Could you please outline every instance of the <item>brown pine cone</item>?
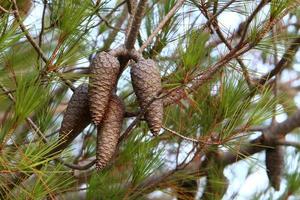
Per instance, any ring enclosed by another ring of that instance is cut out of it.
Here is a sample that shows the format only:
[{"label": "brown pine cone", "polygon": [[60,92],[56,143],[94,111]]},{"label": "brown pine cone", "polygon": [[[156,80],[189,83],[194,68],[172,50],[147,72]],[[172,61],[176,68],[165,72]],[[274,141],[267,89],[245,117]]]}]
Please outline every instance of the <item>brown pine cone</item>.
[{"label": "brown pine cone", "polygon": [[89,113],[88,90],[88,84],[82,84],[78,87],[77,87],[72,96],[68,104],[66,111],[64,115],[59,134],[59,138],[61,142],[59,144],[57,148],[55,148],[53,152],[56,153],[64,149],[82,132],[84,128],[90,124],[91,120],[90,114]]},{"label": "brown pine cone", "polygon": [[273,188],[277,191],[279,191],[280,190],[280,186],[281,178],[283,171],[283,166],[284,162],[283,151],[282,147],[278,146],[277,146],[273,149],[267,149],[266,152],[266,158],[265,158],[267,173],[269,180]]},{"label": "brown pine cone", "polygon": [[96,162],[96,169],[99,170],[103,169],[109,162],[113,156],[116,150],[122,126],[125,110],[123,102],[116,95],[112,95],[109,104],[108,108],[103,119],[103,122],[97,128],[97,139]]},{"label": "brown pine cone", "polygon": [[105,52],[101,52],[96,55],[92,62],[90,69],[91,73],[89,89],[89,94],[90,110],[93,123],[97,125],[101,122],[103,117],[111,95],[112,91],[116,85],[118,75],[120,66],[118,59],[110,54]]},{"label": "brown pine cone", "polygon": [[139,60],[131,69],[131,77],[134,91],[137,97],[138,102],[141,108],[146,111],[145,114],[145,118],[151,131],[154,135],[158,134],[162,126],[163,114],[163,103],[161,99],[156,99],[154,102],[153,100],[162,89],[161,83],[161,79],[160,74],[155,62],[150,59],[145,60]]}]

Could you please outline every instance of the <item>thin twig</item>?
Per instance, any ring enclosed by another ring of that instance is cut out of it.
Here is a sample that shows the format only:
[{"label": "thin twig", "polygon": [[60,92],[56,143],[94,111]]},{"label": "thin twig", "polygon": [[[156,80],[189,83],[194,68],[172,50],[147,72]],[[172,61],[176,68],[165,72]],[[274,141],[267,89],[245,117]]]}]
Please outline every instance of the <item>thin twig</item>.
[{"label": "thin twig", "polygon": [[280,72],[286,67],[288,63],[292,61],[292,57],[296,52],[298,49],[300,45],[300,37],[297,37],[297,38],[293,40],[290,46],[286,51],[280,60],[275,66],[273,70],[272,70],[268,73],[263,76],[258,82],[258,84],[263,85],[274,76]]},{"label": "thin twig", "polygon": [[134,48],[134,46],[137,36],[139,32],[140,27],[142,19],[144,15],[145,9],[147,4],[147,0],[140,0],[137,7],[132,23],[131,29],[129,31],[128,36],[125,43],[125,47],[130,50]]},{"label": "thin twig", "polygon": [[[221,31],[219,25],[218,26],[218,21],[217,19],[213,20],[209,17],[211,15],[208,15],[209,22],[210,21],[212,21],[212,25],[213,25],[217,34],[220,39],[226,46],[229,50],[232,50],[233,48],[226,38],[225,37]],[[240,66],[242,70],[244,76],[249,88],[251,89],[253,86],[252,87],[251,77],[250,79],[249,73],[246,66],[243,62],[239,57],[236,57],[236,59]]]},{"label": "thin twig", "polygon": [[300,149],[300,143],[299,142],[291,141],[286,141],[285,139],[281,139],[275,142],[276,145],[290,146],[294,147],[298,149]]},{"label": "thin twig", "polygon": [[177,133],[177,132],[170,129],[164,126],[162,126],[163,129],[181,138],[185,140],[197,143],[199,143],[199,141],[197,139],[191,138],[184,136],[179,133]]},{"label": "thin twig", "polygon": [[121,2],[110,11],[110,13],[105,16],[106,19],[110,17],[116,10],[124,4],[126,3],[126,0],[124,0]]},{"label": "thin twig", "polygon": [[44,0],[43,3],[44,4],[43,11],[42,15],[41,28],[39,36],[39,44],[38,42],[40,49],[42,45],[42,39],[44,31],[45,21],[45,17],[47,5],[47,0]]},{"label": "thin twig", "polygon": [[121,29],[121,26],[120,28],[112,26],[106,18],[107,17],[104,17],[100,15],[97,16],[106,24],[106,26],[116,31],[122,31],[120,30],[125,31]]},{"label": "thin twig", "polygon": [[4,90],[1,94],[0,92],[0,96],[3,95],[5,95],[16,92],[16,90],[14,89],[10,89],[12,90],[8,90],[4,92]]},{"label": "thin twig", "polygon": [[257,39],[253,42],[248,43],[244,43],[239,46],[236,46],[224,56],[216,63],[214,64],[206,70],[206,72],[201,73],[201,74],[193,79],[189,84],[189,86],[185,85],[185,87],[181,87],[175,90],[169,95],[164,99],[164,106],[167,106],[179,101],[181,99],[185,97],[189,93],[193,92],[199,88],[203,83],[212,78],[219,69],[223,67],[229,62],[233,59],[247,52],[253,48],[278,21],[283,17],[298,4],[292,4],[292,5],[288,7],[285,11],[286,12],[281,13],[280,17],[272,19],[272,20],[267,22],[265,26],[259,31]]},{"label": "thin twig", "polygon": [[166,24],[169,21],[179,8],[180,7],[182,6],[185,1],[186,0],[178,0],[171,10],[169,12],[163,19],[157,27],[148,38],[146,41],[139,50],[140,53],[151,43],[154,38],[158,33]]},{"label": "thin twig", "polygon": [[128,136],[134,128],[139,122],[141,118],[142,115],[140,113],[134,120],[127,128],[121,136],[120,136],[119,140],[118,144],[119,143],[118,145],[128,137]]},{"label": "thin twig", "polygon": [[[113,29],[109,34],[105,41],[103,46],[100,51],[103,51],[109,49],[109,48],[113,42],[114,42],[117,35],[118,35],[119,31],[115,29]],[[115,27],[119,27],[121,28],[126,19],[128,14],[126,9],[124,8],[121,14],[120,15],[119,19],[118,17],[116,24],[115,22]],[[96,42],[95,44],[97,44]]]},{"label": "thin twig", "polygon": [[12,12],[4,8],[0,5],[0,10],[5,13],[11,14],[15,12],[12,11]]},{"label": "thin twig", "polygon": [[96,163],[96,159],[92,160],[92,161],[85,165],[77,165],[69,163],[67,163],[61,159],[57,159],[57,161],[59,161],[61,163],[65,166],[72,169],[79,170],[86,170],[90,168]]},{"label": "thin twig", "polygon": [[13,14],[14,14],[15,18],[19,24],[20,27],[22,31],[25,35],[27,39],[35,50],[45,63],[49,62],[48,61],[47,57],[45,56],[42,50],[39,46],[34,40],[22,22],[20,16],[18,8],[16,1],[17,0],[12,0],[15,11]]},{"label": "thin twig", "polygon": [[243,32],[240,40],[237,46],[239,46],[244,42],[246,35],[248,29],[250,24],[256,15],[269,1],[270,0],[262,0],[259,4],[247,19],[243,27]]},{"label": "thin twig", "polygon": [[[39,46],[34,40],[32,36],[30,35],[28,31],[24,25],[21,21],[21,20],[18,9],[16,2],[16,0],[12,0],[15,10],[14,15],[22,31],[25,35],[30,44],[31,44],[38,54],[42,59],[45,63],[48,63],[48,59],[47,58],[44,54],[42,50]],[[75,90],[74,86],[67,80],[58,74],[57,74],[60,79],[73,91]],[[53,71],[55,71],[54,69]]]},{"label": "thin twig", "polygon": [[228,2],[223,6],[223,7],[218,10],[218,12],[217,12],[212,16],[210,18],[205,24],[203,27],[204,28],[209,27],[209,26],[219,15],[223,13],[223,11],[236,1],[237,0],[232,0]]}]

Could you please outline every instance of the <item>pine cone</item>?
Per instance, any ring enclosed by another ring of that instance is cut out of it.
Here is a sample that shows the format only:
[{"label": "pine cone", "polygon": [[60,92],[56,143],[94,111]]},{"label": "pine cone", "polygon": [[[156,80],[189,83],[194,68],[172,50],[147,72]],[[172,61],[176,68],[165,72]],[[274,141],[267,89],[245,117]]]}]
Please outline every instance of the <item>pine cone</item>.
[{"label": "pine cone", "polygon": [[116,95],[112,95],[109,104],[108,108],[106,112],[102,123],[98,126],[97,133],[97,139],[96,162],[96,166],[97,170],[101,170],[102,169],[106,166],[113,156],[116,150],[117,145],[121,130],[125,111],[124,105],[122,101]]},{"label": "pine cone", "polygon": [[54,149],[57,151],[62,150],[68,146],[78,135],[80,133],[81,133],[84,128],[90,124],[91,120],[90,114],[89,113],[88,90],[88,84],[82,84],[78,87],[77,87],[72,96],[69,102],[65,113],[63,119],[61,127],[59,134],[59,139],[62,140],[62,141],[57,148]]},{"label": "pine cone", "polygon": [[97,125],[101,122],[103,117],[111,95],[112,91],[116,84],[119,71],[120,65],[117,58],[105,52],[100,52],[102,53],[98,53],[92,62],[91,67],[91,73],[89,90],[89,94],[90,110],[93,123]]},{"label": "pine cone", "polygon": [[283,151],[282,147],[278,146],[277,146],[273,149],[268,149],[266,150],[266,154],[265,163],[266,161],[267,174],[270,182],[273,188],[277,191],[281,190],[280,189],[280,186],[281,178],[283,171],[284,158],[283,157]]},{"label": "pine cone", "polygon": [[[163,103],[161,99],[153,100],[157,95],[158,92],[162,90],[161,84],[161,80],[159,71],[154,61],[149,59],[145,60],[141,60],[131,68],[131,77],[134,91],[137,96],[138,102],[142,110],[146,110],[145,114],[145,118],[151,131],[154,135],[158,134],[162,126],[163,114]],[[151,100],[153,102],[150,104]]]}]

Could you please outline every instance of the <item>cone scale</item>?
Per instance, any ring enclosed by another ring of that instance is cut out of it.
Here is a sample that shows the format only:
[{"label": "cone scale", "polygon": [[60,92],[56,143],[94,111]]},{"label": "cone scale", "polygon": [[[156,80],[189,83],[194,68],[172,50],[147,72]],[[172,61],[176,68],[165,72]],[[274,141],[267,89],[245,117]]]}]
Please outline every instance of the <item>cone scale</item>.
[{"label": "cone scale", "polygon": [[97,128],[97,136],[96,159],[96,169],[99,170],[103,169],[109,162],[112,158],[116,150],[122,126],[122,124],[124,117],[125,110],[123,102],[115,95],[113,95],[109,103],[108,108],[105,115],[102,123]]},{"label": "cone scale", "polygon": [[91,74],[90,81],[89,90],[88,95],[89,93],[90,110],[93,123],[97,125],[100,124],[103,118],[111,96],[112,91],[116,85],[117,79],[119,73],[120,65],[118,59],[108,53],[104,52],[99,52],[95,57],[92,62],[90,69]]},{"label": "cone scale", "polygon": [[265,159],[266,164],[267,174],[270,182],[273,188],[277,191],[281,190],[280,189],[280,186],[281,178],[283,171],[284,158],[283,157],[283,150],[281,146],[277,146],[273,149],[267,149],[266,152],[266,161]]},{"label": "cone scale", "polygon": [[59,137],[61,141],[60,145],[59,143],[59,149],[63,149],[68,145],[83,131],[85,127],[89,125],[91,121],[90,113],[89,112],[88,89],[88,84],[83,84],[78,87],[77,87],[72,96],[69,102],[65,113],[62,121],[61,128],[59,133]]},{"label": "cone scale", "polygon": [[155,62],[149,59],[146,60],[142,59],[137,62],[131,69],[131,77],[134,91],[137,97],[138,102],[141,108],[141,109],[145,111],[145,119],[152,134],[157,135],[162,127],[163,113],[163,103],[161,99],[155,99],[158,93],[162,88],[161,83],[161,79],[160,74]]}]

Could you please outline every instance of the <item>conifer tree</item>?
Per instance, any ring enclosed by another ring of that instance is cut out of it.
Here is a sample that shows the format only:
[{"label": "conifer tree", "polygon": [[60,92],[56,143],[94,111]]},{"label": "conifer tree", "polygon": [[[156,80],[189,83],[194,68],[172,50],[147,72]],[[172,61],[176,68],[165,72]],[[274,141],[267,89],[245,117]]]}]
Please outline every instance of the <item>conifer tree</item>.
[{"label": "conifer tree", "polygon": [[[300,0],[188,0],[116,0],[112,1],[84,0],[0,0],[0,199],[70,199],[107,200],[174,199],[183,200],[202,199],[207,200],[230,199],[241,199],[247,195],[247,199],[299,199],[300,170],[299,137],[300,118],[299,97],[299,75],[300,17]],[[250,191],[245,195],[245,188]]]}]

